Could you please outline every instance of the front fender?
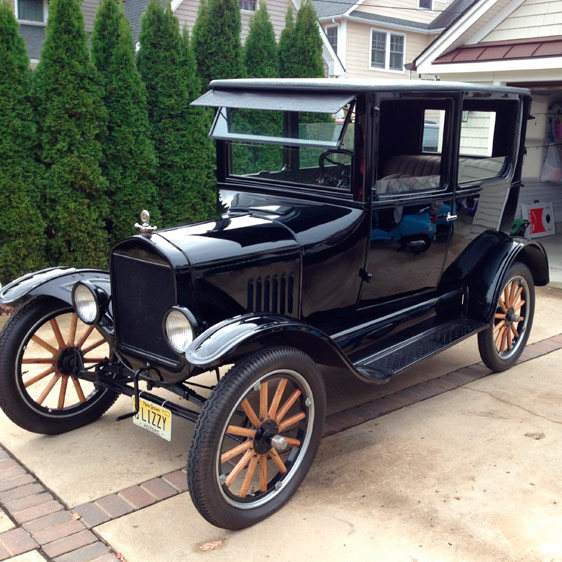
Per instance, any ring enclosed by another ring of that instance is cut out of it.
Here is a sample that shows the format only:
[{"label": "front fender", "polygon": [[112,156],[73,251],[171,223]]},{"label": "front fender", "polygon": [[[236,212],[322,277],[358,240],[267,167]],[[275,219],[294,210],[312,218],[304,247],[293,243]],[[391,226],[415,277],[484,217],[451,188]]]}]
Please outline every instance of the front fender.
[{"label": "front fender", "polygon": [[0,304],[6,304],[13,305],[25,298],[40,295],[53,297],[72,305],[72,288],[77,281],[89,280],[102,288],[107,294],[111,295],[110,275],[107,271],[95,269],[79,269],[68,267],[54,267],[25,275],[11,282],[0,290]]},{"label": "front fender", "polygon": [[292,346],[300,349],[320,365],[346,369],[357,377],[366,380],[365,376],[356,369],[339,347],[328,335],[309,325],[292,318],[271,314],[245,314],[216,324],[198,336],[189,347],[186,353],[186,360],[193,365],[204,368],[212,368],[227,363],[252,350],[257,346],[281,344]]}]

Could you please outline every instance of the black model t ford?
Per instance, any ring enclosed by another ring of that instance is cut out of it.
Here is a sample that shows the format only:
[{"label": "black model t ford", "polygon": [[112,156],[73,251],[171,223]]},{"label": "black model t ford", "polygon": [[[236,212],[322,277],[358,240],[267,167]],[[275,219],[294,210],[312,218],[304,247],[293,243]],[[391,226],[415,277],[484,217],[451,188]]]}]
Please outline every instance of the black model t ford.
[{"label": "black model t ford", "polygon": [[[215,82],[195,104],[218,107],[210,136],[217,140],[217,180],[224,213],[219,220],[157,232],[144,212],[139,234],[116,243],[111,251],[110,272],[59,267],[24,276],[1,290],[1,303],[21,303],[0,335],[0,404],[12,421],[33,432],[55,434],[85,425],[103,414],[121,393],[134,397],[134,421],[169,439],[172,413],[197,423],[187,462],[189,489],[197,510],[214,525],[234,529],[254,524],[280,508],[294,493],[308,471],[320,442],[325,411],[324,372],[327,368],[350,372],[367,383],[381,383],[408,367],[476,333],[483,362],[496,372],[515,364],[529,336],[534,312],[534,286],[549,283],[547,258],[541,245],[509,236],[517,204],[530,99],[527,90],[441,82],[310,80],[236,80]],[[216,369],[217,381],[202,390],[194,377]],[[155,386],[170,391],[170,401],[150,392]]]}]

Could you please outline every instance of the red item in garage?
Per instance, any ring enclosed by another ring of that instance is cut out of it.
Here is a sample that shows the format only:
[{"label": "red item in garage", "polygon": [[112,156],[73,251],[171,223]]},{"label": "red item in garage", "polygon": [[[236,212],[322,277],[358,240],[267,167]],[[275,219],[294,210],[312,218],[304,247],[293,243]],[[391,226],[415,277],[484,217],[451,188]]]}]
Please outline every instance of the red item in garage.
[{"label": "red item in garage", "polygon": [[554,220],[553,207],[551,202],[538,202],[538,201],[532,204],[522,204],[523,217],[527,216],[530,223],[529,233],[531,238],[553,235],[555,231]]}]

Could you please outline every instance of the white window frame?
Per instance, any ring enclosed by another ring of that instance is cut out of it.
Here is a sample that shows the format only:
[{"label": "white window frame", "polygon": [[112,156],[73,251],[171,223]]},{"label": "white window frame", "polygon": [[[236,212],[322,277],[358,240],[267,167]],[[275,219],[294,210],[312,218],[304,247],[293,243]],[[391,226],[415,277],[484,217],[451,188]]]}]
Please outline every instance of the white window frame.
[{"label": "white window frame", "polygon": [[[404,74],[405,70],[404,66],[406,58],[406,35],[404,34],[377,28],[371,28],[370,33],[369,56],[369,68],[371,71],[388,72],[400,74]],[[384,68],[378,67],[374,67],[372,63],[372,55],[373,33],[382,33],[386,35],[385,50],[385,64]],[[401,70],[391,69],[390,66],[390,50],[391,36],[399,36],[403,38],[403,62]]]},{"label": "white window frame", "polygon": [[429,7],[421,6],[421,0],[418,0],[418,9],[423,10],[433,11],[433,0],[429,0],[430,4],[430,6]]},{"label": "white window frame", "polygon": [[46,26],[47,22],[48,14],[48,0],[43,0],[43,21],[24,20],[19,18],[19,4],[18,0],[14,0],[15,8],[15,12],[16,20],[20,23],[27,25]]},{"label": "white window frame", "polygon": [[332,47],[333,48],[329,40],[328,31],[330,29],[336,29],[336,49],[334,49],[334,51],[337,55],[337,52],[339,44],[339,25],[335,24],[334,25],[330,25],[326,26],[325,30],[328,41]]},{"label": "white window frame", "polygon": [[254,14],[257,10],[259,6],[258,5],[259,0],[255,0],[255,9],[253,10],[244,9],[240,7],[240,0],[238,1],[239,5],[241,12],[241,13]]}]

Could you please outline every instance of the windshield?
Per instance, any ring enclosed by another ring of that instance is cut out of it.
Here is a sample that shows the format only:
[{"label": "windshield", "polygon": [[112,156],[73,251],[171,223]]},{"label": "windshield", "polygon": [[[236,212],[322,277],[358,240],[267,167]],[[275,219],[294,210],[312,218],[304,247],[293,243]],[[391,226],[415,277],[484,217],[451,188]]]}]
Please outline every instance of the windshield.
[{"label": "windshield", "polygon": [[227,141],[229,149],[229,177],[256,181],[271,181],[350,191],[352,183],[352,166],[355,124],[353,102],[336,114],[318,113],[306,113],[228,108],[222,107],[217,113],[211,132],[211,138]]}]

